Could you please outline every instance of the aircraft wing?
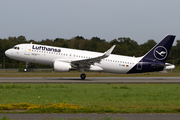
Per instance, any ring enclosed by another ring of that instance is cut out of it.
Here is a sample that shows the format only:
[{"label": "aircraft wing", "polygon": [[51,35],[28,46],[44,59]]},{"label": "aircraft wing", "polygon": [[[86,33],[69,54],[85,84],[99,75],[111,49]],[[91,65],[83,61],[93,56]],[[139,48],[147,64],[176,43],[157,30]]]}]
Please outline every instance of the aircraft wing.
[{"label": "aircraft wing", "polygon": [[100,60],[109,56],[112,52],[115,47],[115,45],[112,46],[112,47],[105,52],[100,56],[94,57],[95,58],[84,59],[76,60],[72,60],[71,63],[72,66],[77,68],[78,67],[84,67],[92,65],[96,62],[100,62]]}]

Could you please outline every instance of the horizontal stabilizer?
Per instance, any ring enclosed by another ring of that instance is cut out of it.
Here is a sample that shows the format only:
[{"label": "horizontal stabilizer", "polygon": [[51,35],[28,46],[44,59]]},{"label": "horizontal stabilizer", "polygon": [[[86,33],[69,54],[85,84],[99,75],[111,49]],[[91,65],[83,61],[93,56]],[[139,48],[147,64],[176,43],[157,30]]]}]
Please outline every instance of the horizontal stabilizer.
[{"label": "horizontal stabilizer", "polygon": [[169,63],[165,63],[164,71],[165,70],[170,70],[175,68],[175,65]]}]

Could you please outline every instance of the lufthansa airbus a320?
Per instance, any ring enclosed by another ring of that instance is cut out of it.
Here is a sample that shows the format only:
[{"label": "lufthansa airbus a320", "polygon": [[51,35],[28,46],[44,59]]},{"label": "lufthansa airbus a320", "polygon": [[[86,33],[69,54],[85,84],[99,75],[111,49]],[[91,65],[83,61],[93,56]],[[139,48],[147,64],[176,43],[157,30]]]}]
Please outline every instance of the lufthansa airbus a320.
[{"label": "lufthansa airbus a320", "polygon": [[103,53],[87,51],[83,50],[70,49],[66,48],[49,46],[44,45],[32,44],[33,43],[27,44],[19,44],[5,51],[5,55],[13,59],[26,62],[37,63],[42,64],[53,65],[55,71],[63,72],[67,72],[73,69],[77,69],[83,72],[80,76],[82,80],[86,78],[84,71],[98,71],[114,73],[121,74],[140,73],[147,72],[160,71],[169,69],[173,69],[176,67],[175,66],[169,63],[165,63],[173,43],[175,36],[173,35],[167,35],[167,36],[142,57],[133,57],[118,55],[111,54],[115,46],[114,44],[110,49]]}]

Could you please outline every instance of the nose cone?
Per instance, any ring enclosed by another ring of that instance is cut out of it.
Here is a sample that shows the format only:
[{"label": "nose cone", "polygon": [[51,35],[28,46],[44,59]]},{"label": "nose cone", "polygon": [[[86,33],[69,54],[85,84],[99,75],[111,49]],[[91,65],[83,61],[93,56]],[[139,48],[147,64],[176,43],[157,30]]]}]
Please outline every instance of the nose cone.
[{"label": "nose cone", "polygon": [[9,57],[11,53],[10,50],[6,50],[5,53],[6,56]]}]

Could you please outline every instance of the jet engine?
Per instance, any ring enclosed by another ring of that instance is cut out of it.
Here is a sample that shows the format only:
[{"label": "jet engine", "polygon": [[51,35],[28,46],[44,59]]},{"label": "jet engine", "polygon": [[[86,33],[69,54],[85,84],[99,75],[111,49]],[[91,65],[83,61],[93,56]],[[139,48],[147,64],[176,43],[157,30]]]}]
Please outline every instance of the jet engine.
[{"label": "jet engine", "polygon": [[55,61],[53,67],[54,65],[54,69],[55,71],[64,72],[69,72],[71,68],[71,67],[70,63],[63,62],[59,61]]}]

